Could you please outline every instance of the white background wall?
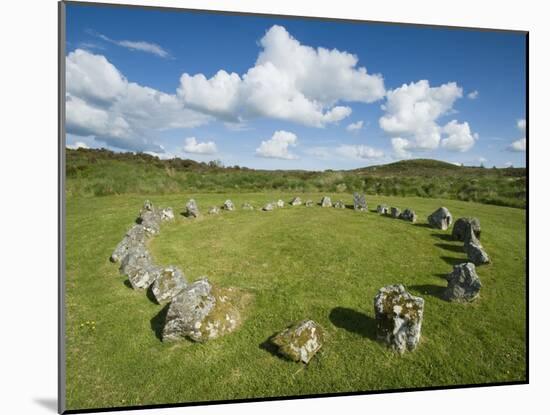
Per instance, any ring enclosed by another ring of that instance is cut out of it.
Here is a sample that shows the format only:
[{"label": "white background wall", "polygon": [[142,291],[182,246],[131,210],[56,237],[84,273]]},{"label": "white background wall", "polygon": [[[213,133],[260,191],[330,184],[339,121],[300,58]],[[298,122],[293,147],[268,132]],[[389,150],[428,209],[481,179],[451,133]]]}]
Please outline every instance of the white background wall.
[{"label": "white background wall", "polygon": [[[0,16],[0,165],[1,171],[0,246],[0,278],[2,282],[0,340],[0,412],[33,414],[54,413],[57,381],[57,331],[56,321],[57,299],[57,218],[57,5],[55,0],[13,0],[2,2]],[[400,0],[369,2],[346,0],[328,1],[258,0],[126,0],[127,3],[315,16],[530,30],[530,210],[530,316],[530,385],[427,392],[317,399],[144,411],[139,413],[240,414],[300,412],[305,413],[391,413],[406,410],[408,414],[462,414],[466,411],[506,414],[522,413],[543,405],[549,390],[548,282],[550,278],[545,257],[549,228],[546,211],[548,207],[547,159],[550,136],[547,96],[549,92],[547,77],[550,73],[548,12],[543,1],[464,0],[451,2],[438,0]]]}]

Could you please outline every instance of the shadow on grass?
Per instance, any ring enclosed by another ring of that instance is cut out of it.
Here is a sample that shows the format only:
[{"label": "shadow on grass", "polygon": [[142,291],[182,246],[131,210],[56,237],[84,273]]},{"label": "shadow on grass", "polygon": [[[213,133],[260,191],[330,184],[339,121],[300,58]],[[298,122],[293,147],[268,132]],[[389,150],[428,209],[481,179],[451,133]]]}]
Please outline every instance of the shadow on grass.
[{"label": "shadow on grass", "polygon": [[446,273],[437,273],[433,275],[435,276],[446,280],[446,278],[448,274]]},{"label": "shadow on grass", "polygon": [[133,289],[133,288],[129,280],[130,279],[126,279],[123,283],[127,288]]},{"label": "shadow on grass", "polygon": [[153,303],[158,305],[159,304],[152,290],[153,284],[151,284],[146,291],[146,295],[149,300]]},{"label": "shadow on grass", "polygon": [[329,318],[335,326],[371,339],[372,340],[376,340],[376,320],[363,313],[354,310],[349,308],[341,307],[334,307],[329,314]]},{"label": "shadow on grass", "polygon": [[438,238],[442,240],[452,242],[450,241],[455,241],[455,239],[453,239],[452,235],[446,234],[432,233],[431,236]]},{"label": "shadow on grass", "polygon": [[287,360],[285,357],[278,353],[278,346],[277,346],[271,342],[273,341],[270,341],[279,333],[273,333],[271,336],[259,345],[259,348],[266,351],[272,355],[279,358],[283,360]]},{"label": "shadow on grass", "polygon": [[450,265],[457,265],[468,261],[467,260],[466,258],[459,258],[446,256],[442,256],[441,259]]},{"label": "shadow on grass", "polygon": [[437,243],[434,245],[440,248],[454,252],[464,253],[464,248],[461,246],[453,245],[451,244]]},{"label": "shadow on grass", "polygon": [[446,287],[429,284],[423,285],[417,285],[407,286],[410,290],[415,292],[421,296],[424,295],[429,295],[439,299],[444,299],[443,295]]},{"label": "shadow on grass", "polygon": [[157,338],[162,341],[162,330],[164,326],[166,319],[167,311],[168,313],[169,304],[165,305],[160,312],[150,320],[150,325]]},{"label": "shadow on grass", "polygon": [[427,223],[415,223],[414,226],[420,227],[433,229],[432,226]]}]

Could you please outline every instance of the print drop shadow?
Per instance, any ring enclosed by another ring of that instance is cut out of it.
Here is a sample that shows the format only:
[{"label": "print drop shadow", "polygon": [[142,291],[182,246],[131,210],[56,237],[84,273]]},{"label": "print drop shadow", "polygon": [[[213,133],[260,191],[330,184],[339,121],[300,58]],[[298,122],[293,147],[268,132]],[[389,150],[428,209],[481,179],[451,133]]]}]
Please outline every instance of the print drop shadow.
[{"label": "print drop shadow", "polygon": [[358,334],[375,341],[376,339],[376,320],[373,318],[365,314],[349,308],[343,307],[334,307],[329,314],[329,319],[336,327],[344,329],[352,333]]},{"label": "print drop shadow", "polygon": [[440,243],[435,243],[434,245],[437,247],[450,251],[455,252],[462,253],[465,251],[464,250],[463,246],[450,244]]},{"label": "print drop shadow", "polygon": [[162,341],[162,331],[165,323],[168,310],[170,304],[166,304],[157,315],[154,316],[150,321],[150,325],[157,338]]}]

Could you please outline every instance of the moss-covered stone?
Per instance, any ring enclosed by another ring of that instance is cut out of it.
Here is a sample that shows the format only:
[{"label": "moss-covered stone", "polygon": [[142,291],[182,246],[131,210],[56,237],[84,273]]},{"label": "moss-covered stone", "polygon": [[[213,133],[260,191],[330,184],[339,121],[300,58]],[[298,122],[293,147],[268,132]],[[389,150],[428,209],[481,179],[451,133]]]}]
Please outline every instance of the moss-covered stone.
[{"label": "moss-covered stone", "polygon": [[182,271],[172,265],[161,269],[158,277],[154,282],[152,286],[152,291],[155,298],[160,305],[168,302],[187,286],[187,282]]},{"label": "moss-covered stone", "polygon": [[319,350],[322,346],[326,335],[322,327],[312,320],[304,320],[290,326],[269,340],[278,347],[278,352],[285,357],[294,361],[301,361],[307,364],[311,359]]}]

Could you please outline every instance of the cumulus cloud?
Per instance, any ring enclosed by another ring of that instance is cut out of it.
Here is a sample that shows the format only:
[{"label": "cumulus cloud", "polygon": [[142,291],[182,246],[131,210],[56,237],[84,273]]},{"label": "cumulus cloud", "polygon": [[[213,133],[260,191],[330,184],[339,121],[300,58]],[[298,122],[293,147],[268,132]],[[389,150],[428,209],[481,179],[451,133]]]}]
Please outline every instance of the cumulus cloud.
[{"label": "cumulus cloud", "polygon": [[[524,152],[526,151],[527,143],[526,137],[523,137],[519,139],[512,142],[507,148],[509,151],[516,152]],[[524,119],[519,119],[516,124],[517,127],[524,135],[526,131],[526,120]]]},{"label": "cumulus cloud", "polygon": [[398,158],[409,158],[412,156],[411,151],[413,146],[411,145],[410,141],[401,137],[396,137],[391,139],[391,143],[395,154]]},{"label": "cumulus cloud", "polygon": [[291,160],[299,158],[289,151],[289,147],[295,147],[297,144],[297,136],[293,133],[281,130],[275,132],[269,140],[262,141],[260,145],[256,150],[256,154],[261,157]]},{"label": "cumulus cloud", "polygon": [[185,107],[181,99],[174,95],[167,94],[129,81],[104,56],[78,49],[66,55],[66,81],[67,85],[66,106],[66,125],[67,133],[83,136],[93,136],[95,140],[120,149],[135,151],[145,151],[162,152],[163,150],[156,141],[155,136],[159,131],[172,128],[185,128],[199,126],[209,121],[210,117]]},{"label": "cumulus cloud", "polygon": [[526,120],[524,119],[521,119],[517,120],[517,127],[521,132],[525,132],[526,128]]},{"label": "cumulus cloud", "polygon": [[363,127],[364,122],[362,120],[354,123],[350,123],[346,128],[347,131],[350,132],[356,132],[362,129]]},{"label": "cumulus cloud", "polygon": [[465,152],[472,148],[478,136],[477,134],[471,132],[468,122],[459,123],[455,120],[453,120],[445,125],[442,130],[446,137],[441,140],[441,145],[448,150],[454,151]]},{"label": "cumulus cloud", "polygon": [[159,45],[155,43],[143,41],[119,40],[114,40],[103,34],[92,31],[88,31],[89,34],[96,36],[107,42],[126,48],[133,51],[140,51],[150,53],[157,56],[164,58],[169,58],[171,54]]},{"label": "cumulus cloud", "polygon": [[66,147],[70,149],[76,149],[80,148],[87,149],[91,148],[85,143],[80,141],[78,141],[72,144],[67,144]]},{"label": "cumulus cloud", "polygon": [[199,154],[214,154],[217,152],[217,148],[216,144],[212,141],[204,142],[198,142],[195,137],[190,137],[185,139],[185,144],[183,150],[188,153]]},{"label": "cumulus cloud", "polygon": [[467,98],[473,100],[477,99],[479,94],[480,93],[476,90],[475,90],[473,91],[472,91],[467,94]]},{"label": "cumulus cloud", "polygon": [[265,117],[290,121],[314,127],[322,127],[327,124],[339,122],[351,114],[351,108],[337,104],[341,102],[373,102],[384,97],[385,91],[382,75],[367,73],[366,68],[357,66],[358,58],[352,54],[334,49],[330,50],[320,47],[316,49],[302,44],[288,33],[284,27],[275,25],[269,29],[259,43],[262,48],[254,66],[241,76],[235,73],[230,74],[223,70],[218,71],[213,77],[207,78],[202,74],[192,75],[185,73],[181,76],[178,92],[188,106],[226,120],[236,120]]},{"label": "cumulus cloud", "polygon": [[347,158],[358,159],[365,159],[370,160],[375,159],[379,159],[384,157],[384,151],[380,150],[364,145],[342,145],[338,147],[337,146],[336,151],[338,154]]}]

